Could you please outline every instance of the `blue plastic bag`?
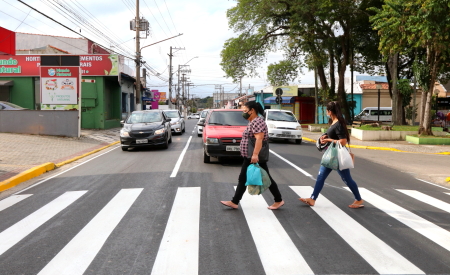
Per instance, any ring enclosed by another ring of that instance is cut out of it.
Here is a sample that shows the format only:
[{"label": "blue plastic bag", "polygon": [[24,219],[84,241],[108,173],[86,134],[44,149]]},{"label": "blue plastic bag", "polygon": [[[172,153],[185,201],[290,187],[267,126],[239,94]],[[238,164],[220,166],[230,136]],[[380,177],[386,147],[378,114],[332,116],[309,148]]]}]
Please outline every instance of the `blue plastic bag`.
[{"label": "blue plastic bag", "polygon": [[247,176],[247,180],[245,186],[252,185],[256,185],[260,186],[263,185],[262,176],[259,164],[250,164],[247,169],[246,176]]},{"label": "blue plastic bag", "polygon": [[271,186],[271,181],[269,176],[266,170],[264,170],[261,166],[260,168],[261,175],[262,177],[262,181],[263,185],[251,185],[247,186],[248,193],[251,195],[259,195],[261,194],[267,189]]}]

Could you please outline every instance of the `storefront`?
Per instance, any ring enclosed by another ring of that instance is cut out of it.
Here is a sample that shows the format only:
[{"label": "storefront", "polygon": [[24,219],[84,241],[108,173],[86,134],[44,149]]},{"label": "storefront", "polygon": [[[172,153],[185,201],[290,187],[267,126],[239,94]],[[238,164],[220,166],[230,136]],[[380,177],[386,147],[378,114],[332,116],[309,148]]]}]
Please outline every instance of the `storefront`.
[{"label": "storefront", "polygon": [[[80,66],[82,70],[82,78],[85,82],[81,83],[81,92],[82,98],[81,103],[81,127],[89,129],[106,129],[120,126],[121,112],[121,88],[118,77],[119,69],[118,55],[80,55]],[[4,85],[0,85],[0,97],[4,100],[32,110],[63,110],[78,109],[78,105],[58,105],[42,104],[40,94],[40,55],[17,55],[0,57],[0,84],[4,82]]]}]

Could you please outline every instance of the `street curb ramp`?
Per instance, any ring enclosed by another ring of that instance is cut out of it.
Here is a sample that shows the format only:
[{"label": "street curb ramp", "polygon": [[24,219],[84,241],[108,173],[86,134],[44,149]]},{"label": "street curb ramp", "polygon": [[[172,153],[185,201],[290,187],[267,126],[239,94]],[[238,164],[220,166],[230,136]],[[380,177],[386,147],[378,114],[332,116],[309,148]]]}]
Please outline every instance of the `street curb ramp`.
[{"label": "street curb ramp", "polygon": [[98,152],[119,143],[119,141],[117,141],[105,146],[97,149],[79,156],[73,158],[56,164],[52,162],[45,163],[27,170],[19,174],[1,182],[0,183],[0,192],[7,190],[21,183],[36,177],[40,176],[40,175],[75,161],[82,158]]}]

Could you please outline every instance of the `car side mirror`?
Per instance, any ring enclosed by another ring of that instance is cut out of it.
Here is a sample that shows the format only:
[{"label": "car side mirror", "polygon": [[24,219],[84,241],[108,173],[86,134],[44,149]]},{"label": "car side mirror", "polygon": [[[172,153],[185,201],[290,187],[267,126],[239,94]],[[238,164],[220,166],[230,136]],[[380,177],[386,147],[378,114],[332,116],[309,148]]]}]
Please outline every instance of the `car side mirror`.
[{"label": "car side mirror", "polygon": [[198,123],[196,124],[199,126],[200,126],[204,127],[205,125],[205,119],[200,119]]},{"label": "car side mirror", "polygon": [[169,118],[165,120],[167,121],[165,122],[170,122],[171,120],[171,118]]},{"label": "car side mirror", "polygon": [[120,123],[120,124],[123,128],[124,124],[124,120],[121,120]]}]

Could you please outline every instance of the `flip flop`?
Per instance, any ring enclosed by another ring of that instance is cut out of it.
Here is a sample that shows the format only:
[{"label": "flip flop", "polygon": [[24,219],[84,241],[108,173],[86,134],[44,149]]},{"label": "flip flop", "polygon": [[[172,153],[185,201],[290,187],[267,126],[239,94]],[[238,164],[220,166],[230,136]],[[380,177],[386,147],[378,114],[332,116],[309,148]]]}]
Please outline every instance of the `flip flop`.
[{"label": "flip flop", "polygon": [[364,208],[364,205],[360,204],[352,204],[348,206],[350,207],[349,208],[355,209]]},{"label": "flip flop", "polygon": [[238,209],[238,205],[234,205],[236,204],[229,202],[231,201],[220,201],[221,203],[222,204],[233,209]]},{"label": "flip flop", "polygon": [[307,200],[303,198],[299,198],[300,201],[307,205],[312,207],[313,206],[315,205],[310,204]]}]

